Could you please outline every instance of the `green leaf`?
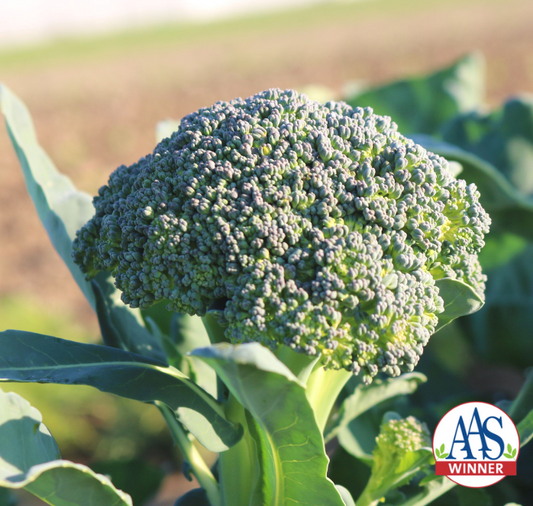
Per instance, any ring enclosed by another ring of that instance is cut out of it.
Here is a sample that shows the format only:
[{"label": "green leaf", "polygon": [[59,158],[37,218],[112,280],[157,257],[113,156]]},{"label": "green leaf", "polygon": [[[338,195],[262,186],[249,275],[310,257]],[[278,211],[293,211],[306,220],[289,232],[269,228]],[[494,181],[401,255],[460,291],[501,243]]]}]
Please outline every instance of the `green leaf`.
[{"label": "green leaf", "polygon": [[531,168],[533,161],[533,97],[522,96],[513,98],[504,104],[501,109],[488,113],[481,112],[459,115],[446,125],[442,132],[445,140],[473,153],[494,165],[522,195],[531,199],[533,195],[533,172]]},{"label": "green leaf", "polygon": [[444,301],[444,312],[438,315],[439,320],[436,332],[457,318],[474,313],[480,309],[484,303],[483,299],[467,284],[459,280],[448,278],[436,280],[435,284],[439,289],[439,294]]},{"label": "green leaf", "polygon": [[10,490],[6,489],[7,488],[0,487],[0,506],[17,506],[17,498],[12,494]]},{"label": "green leaf", "polygon": [[165,360],[165,356],[160,346],[144,327],[139,310],[130,308],[119,302],[120,294],[107,274],[102,273],[91,283],[86,280],[84,275],[73,261],[71,255],[72,242],[76,233],[94,214],[91,196],[76,189],[71,180],[56,169],[53,163],[38,142],[31,117],[25,105],[5,85],[0,85],[0,107],[4,116],[8,132],[22,168],[28,191],[53,245],[70,271],[78,285],[93,308],[97,312],[106,344],[149,356],[159,360]]},{"label": "green leaf", "polygon": [[355,502],[352,496],[348,490],[344,487],[340,485],[335,485],[335,486],[341,497],[345,505],[346,506],[356,506]]},{"label": "green leaf", "polygon": [[398,488],[409,483],[414,477],[418,473],[432,462],[433,454],[431,448],[422,448],[415,451],[407,452],[396,466],[390,469],[388,473],[384,476],[382,471],[377,471],[374,464],[371,476],[367,486],[358,500],[356,504],[377,504],[381,498]]},{"label": "green leaf", "polygon": [[342,506],[343,502],[333,483],[326,477],[328,460],[324,450],[324,443],[313,412],[306,398],[305,389],[290,370],[269,350],[256,342],[234,346],[222,343],[210,347],[193,351],[193,355],[200,357],[212,366],[238,401],[250,413],[247,418],[252,436],[258,449],[260,471],[258,482],[250,504],[266,504],[273,506],[289,504],[313,505],[320,504],[335,506]]},{"label": "green leaf", "polygon": [[0,390],[0,454],[0,486],[12,489],[19,489],[23,488],[53,506],[97,506],[106,504],[120,506],[132,506],[131,498],[123,492],[115,488],[109,479],[104,476],[94,473],[89,467],[62,460],[57,460],[60,456],[56,443],[42,422],[41,414],[21,397],[13,393],[5,393]]},{"label": "green leaf", "polygon": [[351,421],[374,406],[388,399],[401,395],[411,394],[417,389],[419,384],[423,383],[428,380],[422,373],[409,373],[403,375],[398,378],[389,378],[385,380],[375,379],[373,383],[367,386],[360,384],[356,387],[354,393],[345,399],[342,404],[338,414],[334,419],[332,423],[327,426],[325,437],[326,441],[330,440],[338,434],[340,443],[345,439],[345,435],[339,433],[346,430]]},{"label": "green leaf", "polygon": [[28,191],[37,209],[40,218],[55,248],[69,269],[93,308],[96,306],[91,287],[71,257],[71,244],[77,230],[81,228],[94,214],[91,196],[77,190],[69,178],[59,173],[48,156],[38,143],[32,120],[24,104],[5,85],[0,85],[0,106],[6,122],[7,129],[23,171]]},{"label": "green leaf", "polygon": [[517,453],[517,449],[513,449],[512,454],[512,458],[515,458]]},{"label": "green leaf", "polygon": [[533,239],[533,203],[523,195],[490,163],[476,155],[451,144],[433,138],[425,135],[411,135],[413,140],[428,150],[442,156],[448,160],[459,162],[463,167],[460,177],[470,183],[474,183],[479,191],[481,203],[492,219],[491,232],[507,233],[511,232],[522,237]]},{"label": "green leaf", "polygon": [[417,494],[413,496],[403,503],[401,506],[425,506],[431,503],[436,499],[444,494],[456,486],[456,484],[444,476],[432,476],[424,479],[421,486],[422,490]]},{"label": "green leaf", "polygon": [[399,131],[405,134],[416,133],[435,134],[443,124],[458,114],[476,109],[483,105],[484,89],[484,62],[481,56],[473,53],[464,57],[449,67],[427,76],[418,77],[402,80],[344,98],[351,106],[372,107],[377,114],[391,116],[394,122],[398,123]]},{"label": "green leaf", "polygon": [[525,446],[533,437],[533,409],[518,423],[517,427],[519,435],[520,441],[520,447]]},{"label": "green leaf", "polygon": [[445,454],[441,454],[439,457],[439,458],[443,458],[443,459],[447,457],[449,454],[450,453],[443,453]]},{"label": "green leaf", "polygon": [[507,458],[511,458],[510,459],[514,457],[512,455],[508,453],[504,453],[503,455]]},{"label": "green leaf", "polygon": [[510,453],[512,453],[512,448],[510,444],[508,444],[507,447],[507,451]]},{"label": "green leaf", "polygon": [[446,444],[442,443],[440,448],[440,452],[443,453],[445,450],[445,445]]},{"label": "green leaf", "polygon": [[[486,360],[519,368],[530,367],[533,354],[533,341],[530,336],[533,325],[533,311],[531,310],[533,298],[533,243],[529,243],[525,250],[510,260],[507,264],[488,272],[488,278],[485,294],[485,306],[477,313],[460,320],[460,324],[465,332],[465,336],[474,343],[477,355]],[[533,380],[528,380],[528,386],[514,404],[518,402],[523,404],[519,414],[513,407],[511,417],[517,422],[533,408]]]},{"label": "green leaf", "polygon": [[489,494],[485,489],[477,488],[458,487],[456,490],[459,500],[459,506],[492,506],[493,504],[492,498]]},{"label": "green leaf", "polygon": [[130,308],[120,301],[120,292],[116,290],[108,273],[99,273],[91,283],[96,303],[96,311],[104,342],[108,346],[119,348],[149,357],[160,361],[167,362],[166,355],[160,343],[147,329],[139,311]]},{"label": "green leaf", "polygon": [[441,458],[441,454],[439,450],[440,449],[436,449],[435,452],[436,456],[438,457],[436,458]]},{"label": "green leaf", "polygon": [[0,333],[0,380],[9,381],[89,385],[109,393],[144,402],[161,401],[175,411],[180,419],[202,444],[212,451],[223,451],[238,442],[242,434],[242,427],[238,427],[226,420],[222,405],[178,370],[143,356],[105,346],[82,344],[29,332],[8,330]]},{"label": "green leaf", "polygon": [[55,441],[48,430],[42,423],[42,417],[39,411],[31,406],[27,401],[17,394],[11,392],[7,393],[0,389],[0,439],[2,443],[0,447],[0,483],[5,486],[4,482],[18,476],[21,472],[25,472],[32,466],[61,458],[59,450]]},{"label": "green leaf", "polygon": [[353,456],[371,466],[373,458],[372,454],[376,443],[376,438],[379,434],[379,429],[381,416],[377,417],[371,412],[367,411],[349,422],[347,426],[339,430],[337,434],[340,445],[349,453]]},{"label": "green leaf", "polygon": [[[107,477],[95,473],[89,468],[83,465],[61,460],[49,462],[31,467],[28,471],[17,476],[17,480],[9,483],[12,489],[23,488],[53,506],[97,506],[103,504],[111,504],[119,506],[132,506],[131,498],[126,494],[115,488]],[[9,486],[7,482],[2,482],[2,486]]]}]

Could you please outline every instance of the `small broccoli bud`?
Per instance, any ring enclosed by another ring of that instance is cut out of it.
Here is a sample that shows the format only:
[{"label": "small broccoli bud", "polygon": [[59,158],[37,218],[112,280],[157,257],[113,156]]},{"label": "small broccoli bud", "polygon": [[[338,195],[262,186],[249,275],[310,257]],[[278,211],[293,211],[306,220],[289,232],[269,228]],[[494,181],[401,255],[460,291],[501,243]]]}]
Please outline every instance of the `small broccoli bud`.
[{"label": "small broccoli bud", "polygon": [[73,259],[90,278],[100,271],[111,271],[127,305],[143,308],[164,300],[169,310],[201,316],[215,303],[225,305],[226,337],[234,343],[256,341],[273,348],[283,345],[305,354],[320,356],[324,366],[361,373],[366,384],[380,371],[395,376],[414,369],[444,307],[435,281],[446,276],[467,282],[482,296],[485,281],[476,258],[491,222],[480,204],[476,188],[452,177],[447,161],[402,136],[390,118],[374,115],[371,109],[353,108],[342,102],[317,103],[293,91],[271,90],[249,98],[217,103],[184,117],[175,133],[157,145],[154,152],[130,167],[119,167],[94,199],[95,217],[79,231],[73,245]]},{"label": "small broccoli bud", "polygon": [[426,424],[418,421],[415,417],[410,416],[404,419],[391,419],[382,424],[379,435],[376,439],[376,446],[373,452],[374,457],[372,475],[378,479],[378,476],[386,477],[397,468],[401,460],[407,453],[416,451],[426,447],[431,447],[430,435]]},{"label": "small broccoli bud", "polygon": [[358,505],[377,504],[383,496],[391,490],[409,482],[416,473],[420,471],[421,467],[428,464],[428,457],[432,454],[429,448],[426,455],[422,455],[417,459],[412,458],[411,453],[422,449],[431,447],[430,435],[426,425],[411,416],[404,419],[396,418],[388,419],[382,424],[373,453],[372,473],[363,493],[357,502]]}]

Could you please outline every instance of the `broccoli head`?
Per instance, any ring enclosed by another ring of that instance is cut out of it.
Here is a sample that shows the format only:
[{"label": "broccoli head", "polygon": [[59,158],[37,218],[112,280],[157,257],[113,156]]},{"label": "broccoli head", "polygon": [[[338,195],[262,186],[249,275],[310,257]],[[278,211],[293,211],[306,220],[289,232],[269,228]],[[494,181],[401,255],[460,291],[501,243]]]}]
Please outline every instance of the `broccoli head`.
[{"label": "broccoli head", "polygon": [[169,310],[201,316],[212,306],[224,307],[225,336],[233,343],[256,341],[273,348],[282,344],[310,355],[321,355],[324,366],[362,372],[367,382],[381,370],[394,376],[414,368],[444,306],[434,281],[446,277],[463,280],[482,295],[485,283],[477,259],[490,220],[478,201],[477,188],[451,176],[447,161],[402,136],[390,118],[375,115],[371,109],[353,108],[342,102],[317,103],[296,92],[271,89],[249,98],[220,102],[184,117],[173,136],[160,142],[152,153],[131,166],[120,166],[94,199],[95,215],[78,233],[73,246],[73,259],[90,278],[100,271],[111,271],[127,305],[143,308],[164,300]]}]

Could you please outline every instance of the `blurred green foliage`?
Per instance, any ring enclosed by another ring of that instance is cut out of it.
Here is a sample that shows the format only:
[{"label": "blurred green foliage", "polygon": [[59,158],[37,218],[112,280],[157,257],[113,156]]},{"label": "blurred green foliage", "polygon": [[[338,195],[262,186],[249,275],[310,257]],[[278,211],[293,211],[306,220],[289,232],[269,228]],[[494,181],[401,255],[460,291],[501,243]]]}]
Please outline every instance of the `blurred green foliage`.
[{"label": "blurred green foliage", "polygon": [[[13,391],[24,397],[42,413],[47,425],[54,436],[65,458],[83,462],[105,460],[130,459],[143,456],[157,462],[172,458],[171,448],[172,444],[164,422],[155,407],[100,392],[90,387],[47,384],[17,383],[4,383],[3,391]],[[13,296],[0,299],[0,330],[13,328],[57,336],[78,342],[97,343],[99,338],[67,315],[51,312],[37,300],[28,302],[28,297]]]}]

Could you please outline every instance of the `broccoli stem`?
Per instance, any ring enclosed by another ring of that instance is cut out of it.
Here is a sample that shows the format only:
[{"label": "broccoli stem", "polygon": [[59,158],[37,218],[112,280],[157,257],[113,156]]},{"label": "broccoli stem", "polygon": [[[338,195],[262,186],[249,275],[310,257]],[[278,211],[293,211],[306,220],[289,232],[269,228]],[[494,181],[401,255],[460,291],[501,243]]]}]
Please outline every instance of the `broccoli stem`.
[{"label": "broccoli stem", "polygon": [[286,346],[279,346],[275,353],[277,358],[286,365],[302,384],[306,385],[308,380],[316,365],[319,359],[319,356],[310,356],[303,353],[299,353]]},{"label": "broccoli stem", "polygon": [[375,491],[371,492],[367,486],[361,495],[356,502],[356,506],[375,506],[379,504],[381,499],[384,494],[379,495]]},{"label": "broccoli stem", "polygon": [[243,437],[238,443],[219,455],[219,475],[221,487],[221,506],[248,506],[256,483],[259,476],[258,461],[255,443],[248,428],[244,408],[231,393],[226,404],[226,415],[228,420],[242,425],[244,429]]},{"label": "broccoli stem", "polygon": [[[224,328],[219,323],[217,316],[213,313],[208,313],[202,317],[202,321],[210,340],[211,344],[215,344],[223,342],[228,342],[224,335]],[[221,402],[225,402],[227,390],[221,378],[217,375],[217,399]]]},{"label": "broccoli stem", "polygon": [[200,454],[189,438],[188,434],[176,418],[172,410],[159,401],[154,401],[162,414],[168,426],[175,441],[180,448],[185,458],[191,467],[193,473],[200,485],[206,492],[209,501],[212,506],[221,506],[220,493],[218,483]]},{"label": "broccoli stem", "polygon": [[[222,506],[248,506],[251,496],[260,473],[256,446],[247,423],[245,411],[243,407],[231,393],[226,402],[226,415],[227,419],[244,427],[244,434],[240,442],[226,451],[221,453],[219,459],[219,468],[222,502]],[[275,353],[276,357],[287,366],[305,388],[308,400],[314,412],[319,429],[323,432],[336,400],[342,389],[353,374],[346,370],[324,369],[320,361],[320,355],[310,356],[303,353],[299,353],[286,346],[279,346]],[[224,329],[219,323],[215,315],[209,313],[202,318],[212,344],[220,343],[226,340],[224,336]],[[221,393],[223,385],[218,377],[218,389]]]},{"label": "broccoli stem", "polygon": [[228,341],[224,335],[224,329],[219,323],[217,316],[211,313],[207,313],[206,315],[202,317],[202,321],[208,334],[211,344],[215,344]]},{"label": "broccoli stem", "polygon": [[311,374],[307,383],[307,389],[306,391],[308,400],[314,411],[319,428],[323,432],[334,405],[342,389],[353,375],[352,373],[343,369],[337,370],[329,369],[325,369],[318,364]]},{"label": "broccoli stem", "polygon": [[298,353],[286,346],[280,346],[276,352],[276,356],[289,368],[306,387],[306,392],[308,400],[313,409],[319,428],[323,432],[336,400],[342,389],[347,382],[352,376],[352,373],[343,369],[339,370],[335,370],[331,369],[327,370],[322,367],[319,356],[309,356],[303,353]]}]

